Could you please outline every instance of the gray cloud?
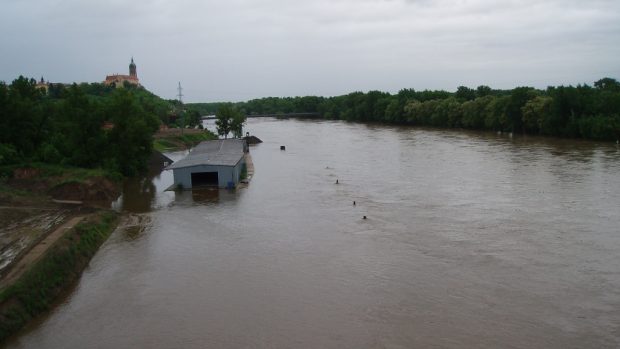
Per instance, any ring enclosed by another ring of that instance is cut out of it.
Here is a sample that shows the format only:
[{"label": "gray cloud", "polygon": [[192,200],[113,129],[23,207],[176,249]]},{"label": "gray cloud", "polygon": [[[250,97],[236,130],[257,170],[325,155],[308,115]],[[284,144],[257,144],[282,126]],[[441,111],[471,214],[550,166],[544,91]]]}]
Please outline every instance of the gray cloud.
[{"label": "gray cloud", "polygon": [[320,0],[306,2],[278,0],[181,1],[149,0],[122,1],[46,0],[5,0],[0,18],[2,57],[0,80],[10,81],[20,74],[36,77],[42,75],[53,81],[101,81],[106,74],[126,72],[129,58],[133,55],[138,65],[138,73],[145,87],[164,97],[173,98],[177,81],[182,81],[188,101],[241,100],[264,96],[335,95],[357,90],[377,89],[393,92],[405,87],[455,89],[458,85],[476,86],[484,83],[502,89],[526,84],[542,88],[549,84],[589,83],[604,76],[620,77],[620,68],[617,61],[620,51],[620,3],[616,1],[535,0],[505,1],[473,0]]}]

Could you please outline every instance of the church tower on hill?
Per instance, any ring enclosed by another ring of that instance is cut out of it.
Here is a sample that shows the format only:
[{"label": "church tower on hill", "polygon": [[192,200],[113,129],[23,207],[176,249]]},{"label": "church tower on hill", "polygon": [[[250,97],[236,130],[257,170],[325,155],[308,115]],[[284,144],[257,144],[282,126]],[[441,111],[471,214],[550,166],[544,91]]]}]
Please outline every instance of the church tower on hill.
[{"label": "church tower on hill", "polygon": [[134,61],[132,56],[131,61],[131,62],[129,66],[129,75],[136,78],[137,79],[136,63],[135,65]]},{"label": "church tower on hill", "polygon": [[108,86],[112,85],[118,88],[123,87],[127,83],[131,85],[137,86],[141,86],[138,79],[137,74],[137,69],[132,56],[129,66],[129,75],[125,75],[119,74],[108,75],[103,83]]}]

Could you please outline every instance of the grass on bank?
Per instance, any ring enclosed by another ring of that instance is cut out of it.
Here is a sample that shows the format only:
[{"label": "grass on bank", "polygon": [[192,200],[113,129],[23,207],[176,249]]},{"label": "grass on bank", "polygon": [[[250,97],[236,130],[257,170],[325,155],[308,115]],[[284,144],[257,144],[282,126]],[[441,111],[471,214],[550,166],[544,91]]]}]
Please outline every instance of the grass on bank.
[{"label": "grass on bank", "polygon": [[203,141],[218,139],[217,137],[213,132],[206,130],[202,130],[198,131],[194,130],[186,130],[182,135],[180,130],[175,133],[155,135],[154,144],[154,149],[161,152],[190,148]]},{"label": "grass on bank", "polygon": [[16,198],[20,197],[27,198],[39,198],[40,196],[30,191],[21,189],[14,188],[6,183],[6,180],[0,179],[0,197],[5,198]]},{"label": "grass on bank", "polygon": [[34,317],[48,310],[58,296],[78,279],[82,272],[103,242],[107,239],[118,223],[118,215],[108,211],[103,211],[92,216],[66,233],[64,237],[55,243],[45,255],[13,284],[0,292],[0,341],[15,333]]},{"label": "grass on bank", "polygon": [[[102,169],[90,169],[59,165],[55,164],[37,163],[20,163],[15,164],[0,166],[0,202],[7,204],[11,203],[29,205],[29,204],[40,205],[49,200],[47,196],[52,189],[68,184],[75,183],[85,183],[90,179],[101,178],[105,178],[117,184],[123,179],[122,175]],[[21,176],[25,178],[18,179],[14,178],[16,171],[22,171]]]},{"label": "grass on bank", "polygon": [[122,180],[122,176],[118,173],[99,168],[92,169],[44,163],[35,162],[31,163],[22,163],[0,166],[0,179],[7,179],[12,177],[15,170],[27,168],[37,171],[36,178],[38,180],[52,181],[49,184],[53,186],[67,182],[83,182],[90,178],[99,177],[104,177],[114,181]]}]

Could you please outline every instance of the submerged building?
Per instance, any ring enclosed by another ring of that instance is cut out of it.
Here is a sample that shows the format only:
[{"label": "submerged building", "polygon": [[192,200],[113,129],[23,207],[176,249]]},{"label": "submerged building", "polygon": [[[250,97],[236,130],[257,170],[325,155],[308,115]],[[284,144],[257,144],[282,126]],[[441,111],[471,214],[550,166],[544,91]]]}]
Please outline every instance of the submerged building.
[{"label": "submerged building", "polygon": [[173,171],[174,183],[175,187],[186,189],[202,186],[216,186],[222,188],[232,188],[237,186],[241,178],[241,175],[245,166],[245,159],[244,155],[248,152],[248,147],[246,141],[242,139],[226,139],[222,140],[205,141],[196,146],[185,158],[174,163],[165,169]]}]

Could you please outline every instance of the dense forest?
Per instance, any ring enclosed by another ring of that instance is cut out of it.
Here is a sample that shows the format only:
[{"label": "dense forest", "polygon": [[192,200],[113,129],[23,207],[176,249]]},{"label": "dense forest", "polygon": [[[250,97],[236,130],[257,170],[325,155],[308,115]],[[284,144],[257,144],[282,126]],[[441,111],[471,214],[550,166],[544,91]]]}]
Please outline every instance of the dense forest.
[{"label": "dense forest", "polygon": [[50,84],[47,92],[41,88],[37,88],[35,80],[19,77],[9,85],[0,81],[0,165],[21,164],[31,162],[39,162],[89,168],[101,168],[124,175],[134,175],[145,170],[152,151],[153,137],[161,122],[169,123],[174,114],[174,103],[163,100],[141,87],[125,86],[125,88],[116,88],[97,83],[76,85]]},{"label": "dense forest", "polygon": [[[454,92],[404,89],[395,94],[377,91],[357,92],[335,97],[318,97],[314,96],[279,98],[271,97],[235,103],[237,108],[248,115],[259,114],[314,113],[320,118],[368,122],[379,122],[447,128],[462,128],[564,137],[614,141],[620,139],[620,83],[614,79],[604,78],[595,82],[593,86],[587,85],[548,87],[545,91],[529,87],[518,87],[511,90],[496,90],[486,86],[480,86],[475,89],[461,86]],[[218,108],[227,103],[188,103],[189,108],[202,115],[215,114]]]}]

